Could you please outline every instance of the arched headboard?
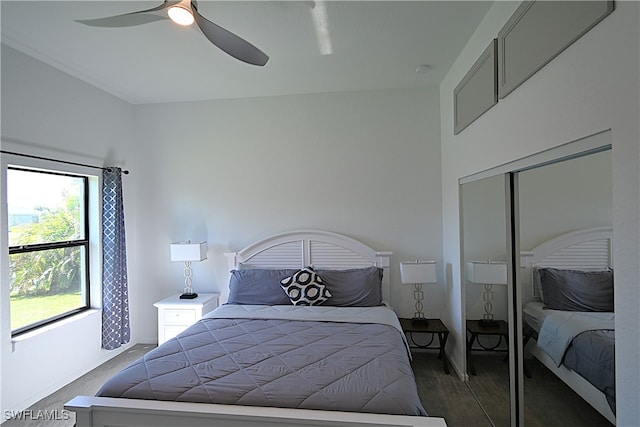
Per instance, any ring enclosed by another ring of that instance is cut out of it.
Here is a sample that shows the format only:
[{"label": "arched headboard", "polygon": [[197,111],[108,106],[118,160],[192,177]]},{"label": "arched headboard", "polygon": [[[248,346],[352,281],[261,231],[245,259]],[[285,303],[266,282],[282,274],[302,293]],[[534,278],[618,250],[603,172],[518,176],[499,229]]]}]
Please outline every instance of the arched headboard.
[{"label": "arched headboard", "polygon": [[529,273],[523,276],[528,278],[533,299],[541,300],[541,291],[533,276],[535,267],[548,267],[562,269],[589,270],[603,270],[612,268],[612,227],[600,227],[578,230],[557,236],[541,244],[529,251],[521,251],[521,268],[529,269]]},{"label": "arched headboard", "polygon": [[383,282],[383,297],[386,301],[390,301],[389,269],[392,252],[384,251],[377,251],[356,240],[341,234],[326,231],[314,230],[299,230],[287,232],[272,236],[248,246],[237,252],[226,253],[229,270],[238,268],[240,264],[244,264],[259,268],[300,268],[310,265],[326,269],[344,269],[374,266],[384,269]]}]

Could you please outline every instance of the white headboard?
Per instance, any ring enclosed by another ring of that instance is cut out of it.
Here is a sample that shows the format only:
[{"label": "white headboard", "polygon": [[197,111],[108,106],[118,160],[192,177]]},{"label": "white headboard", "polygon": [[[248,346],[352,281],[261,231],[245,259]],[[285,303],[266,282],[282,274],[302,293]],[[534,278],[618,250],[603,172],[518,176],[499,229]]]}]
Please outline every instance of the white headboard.
[{"label": "white headboard", "polygon": [[541,300],[540,290],[533,277],[534,267],[547,267],[563,269],[590,270],[604,270],[612,267],[612,227],[599,227],[575,231],[557,236],[541,244],[529,251],[521,251],[521,267],[529,270],[529,274],[522,275],[529,280],[532,299]]},{"label": "white headboard", "polygon": [[342,269],[368,267],[373,265],[384,269],[383,282],[383,297],[386,301],[390,301],[390,260],[392,253],[387,251],[379,252],[362,243],[349,237],[339,234],[325,231],[313,230],[299,230],[287,232],[266,238],[239,251],[225,254],[228,259],[228,266],[230,270],[237,268],[241,263],[263,268],[300,268],[310,265],[320,268],[329,269]]}]

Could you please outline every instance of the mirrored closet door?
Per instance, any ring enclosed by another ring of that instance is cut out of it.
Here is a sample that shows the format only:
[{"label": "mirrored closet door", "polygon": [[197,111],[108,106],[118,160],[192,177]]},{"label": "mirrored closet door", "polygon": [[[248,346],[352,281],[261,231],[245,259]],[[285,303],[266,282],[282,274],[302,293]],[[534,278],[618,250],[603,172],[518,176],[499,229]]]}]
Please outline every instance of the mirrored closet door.
[{"label": "mirrored closet door", "polygon": [[[609,130],[534,156],[461,180],[461,203],[464,275],[463,290],[466,320],[467,369],[470,387],[495,426],[537,426],[560,425],[605,426],[614,424],[614,379],[612,233],[612,172]],[[538,343],[550,341],[549,330],[567,331],[571,338],[561,337],[561,341],[572,344],[549,349]],[[583,316],[586,323],[593,324],[596,332],[584,334],[570,322],[570,318]],[[580,352],[598,356],[596,365],[581,372],[584,361],[577,356]],[[586,378],[593,372],[603,375]]]},{"label": "mirrored closet door", "polygon": [[[611,266],[612,182],[611,151],[607,150],[522,171],[518,175],[519,239],[522,257],[518,283],[522,295],[524,356],[524,425],[529,426],[558,425],[602,426],[611,425],[605,415],[612,416],[605,394],[591,384],[614,393],[613,334],[613,302],[613,271],[608,271]],[[583,332],[571,322],[578,317],[588,319],[594,328],[606,328],[595,332]],[[551,328],[559,328],[563,335],[550,333]],[[570,339],[571,344],[565,348],[556,347]]]},{"label": "mirrored closet door", "polygon": [[461,188],[463,216],[463,232],[465,279],[464,285],[466,324],[467,371],[469,378],[469,384],[479,402],[497,427],[508,427],[510,423],[510,408],[508,346],[508,315],[506,255],[507,245],[506,222],[505,175],[497,175],[491,177],[463,184]]}]

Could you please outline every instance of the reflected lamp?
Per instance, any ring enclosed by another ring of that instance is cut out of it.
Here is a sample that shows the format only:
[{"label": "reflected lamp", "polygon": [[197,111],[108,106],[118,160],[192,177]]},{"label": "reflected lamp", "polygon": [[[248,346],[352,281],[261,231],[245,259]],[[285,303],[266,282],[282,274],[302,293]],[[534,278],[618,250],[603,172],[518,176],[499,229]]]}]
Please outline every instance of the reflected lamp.
[{"label": "reflected lamp", "polygon": [[507,267],[505,262],[493,261],[471,261],[467,263],[467,278],[469,282],[477,284],[483,285],[483,293],[484,309],[483,318],[480,322],[484,325],[491,325],[495,324],[493,313],[493,285],[507,285]]}]

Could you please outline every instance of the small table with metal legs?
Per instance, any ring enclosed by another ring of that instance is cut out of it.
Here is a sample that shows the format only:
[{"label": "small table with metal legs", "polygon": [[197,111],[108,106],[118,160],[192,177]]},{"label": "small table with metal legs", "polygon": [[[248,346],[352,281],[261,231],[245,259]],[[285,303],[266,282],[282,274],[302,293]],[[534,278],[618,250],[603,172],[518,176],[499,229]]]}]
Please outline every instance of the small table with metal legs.
[{"label": "small table with metal legs", "polygon": [[[469,336],[466,349],[468,370],[470,374],[477,375],[476,370],[471,357],[472,348],[475,342],[478,342],[482,350],[487,351],[505,351],[498,348],[504,339],[504,343],[508,345],[508,333],[509,335],[508,323],[502,320],[496,320],[491,324],[486,324],[480,320],[466,320],[466,329]],[[484,346],[478,341],[478,337],[484,335],[489,335],[498,336],[499,338],[496,344],[492,346]]]},{"label": "small table with metal legs", "polygon": [[[416,320],[404,318],[400,318],[401,327],[406,334],[410,345],[422,349],[434,349],[439,350],[438,358],[442,360],[445,373],[449,374],[448,362],[445,351],[445,348],[449,332],[440,319],[424,319]],[[413,334],[424,334],[426,333],[431,334],[429,341],[425,343],[417,343]],[[438,337],[438,346],[432,345],[436,334]]]}]

